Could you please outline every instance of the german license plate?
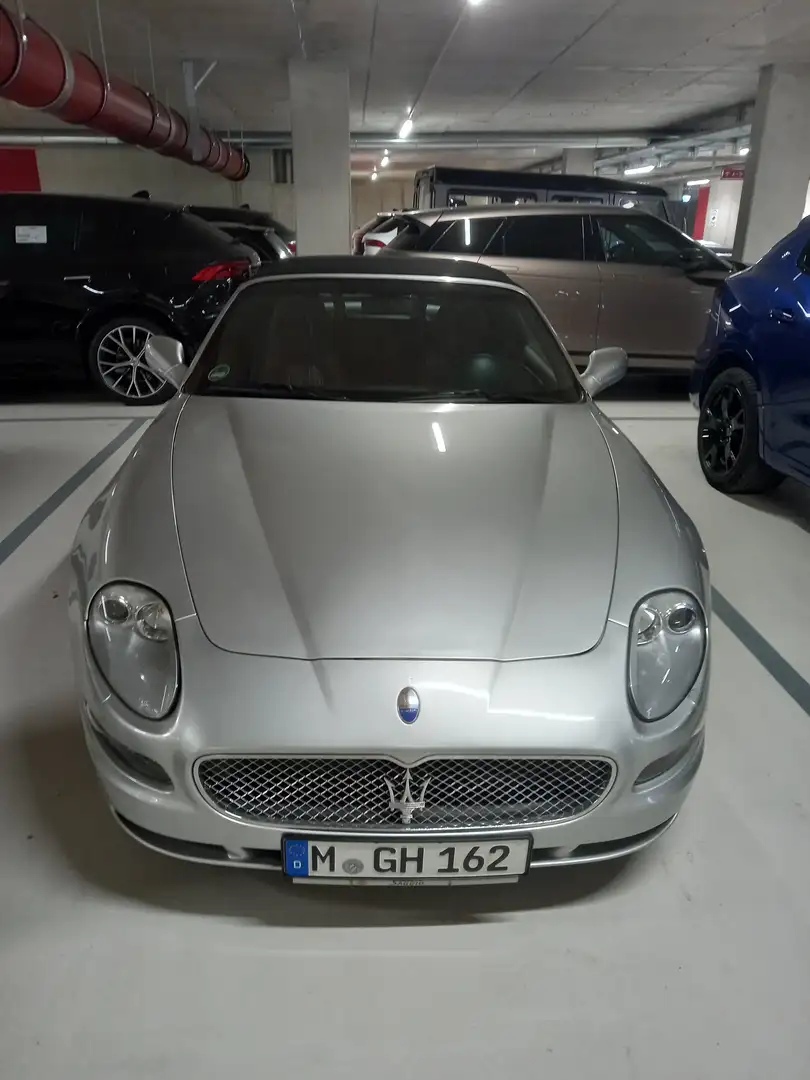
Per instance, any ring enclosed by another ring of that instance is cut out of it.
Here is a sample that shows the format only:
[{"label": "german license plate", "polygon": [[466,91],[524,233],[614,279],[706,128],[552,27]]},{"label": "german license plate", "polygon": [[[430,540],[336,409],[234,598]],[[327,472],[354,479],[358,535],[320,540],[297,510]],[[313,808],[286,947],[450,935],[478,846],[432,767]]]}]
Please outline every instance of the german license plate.
[{"label": "german license plate", "polygon": [[328,841],[285,838],[283,842],[283,866],[285,874],[295,879],[371,882],[378,884],[431,883],[462,884],[477,880],[514,880],[528,870],[531,843],[528,838],[480,842],[420,842]]}]

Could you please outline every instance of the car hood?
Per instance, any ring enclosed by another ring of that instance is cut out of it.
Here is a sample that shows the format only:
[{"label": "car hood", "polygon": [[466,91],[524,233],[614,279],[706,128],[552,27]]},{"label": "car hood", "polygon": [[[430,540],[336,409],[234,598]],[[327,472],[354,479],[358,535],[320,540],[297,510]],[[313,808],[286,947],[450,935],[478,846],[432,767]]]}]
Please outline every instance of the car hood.
[{"label": "car hood", "polygon": [[300,401],[202,396],[189,398],[177,424],[173,457],[173,489],[179,540],[193,600],[204,632],[217,647],[236,652],[306,660],[348,658],[438,658],[510,660],[578,654],[594,647],[603,635],[616,565],[618,525],[617,488],[611,456],[590,405],[455,405]]}]

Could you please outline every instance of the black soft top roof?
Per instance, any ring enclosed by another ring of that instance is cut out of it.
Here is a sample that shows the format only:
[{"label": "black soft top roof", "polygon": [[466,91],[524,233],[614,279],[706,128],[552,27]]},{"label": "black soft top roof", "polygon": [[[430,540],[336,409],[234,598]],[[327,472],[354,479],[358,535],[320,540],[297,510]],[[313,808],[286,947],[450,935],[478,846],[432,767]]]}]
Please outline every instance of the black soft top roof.
[{"label": "black soft top roof", "polygon": [[497,269],[461,260],[437,258],[421,258],[417,255],[405,254],[380,254],[372,259],[359,256],[321,256],[301,257],[272,264],[262,268],[257,276],[261,278],[278,278],[317,276],[328,277],[346,275],[370,278],[381,277],[425,277],[441,279],[446,277],[474,281],[486,281],[499,284],[513,284],[507,276]]}]

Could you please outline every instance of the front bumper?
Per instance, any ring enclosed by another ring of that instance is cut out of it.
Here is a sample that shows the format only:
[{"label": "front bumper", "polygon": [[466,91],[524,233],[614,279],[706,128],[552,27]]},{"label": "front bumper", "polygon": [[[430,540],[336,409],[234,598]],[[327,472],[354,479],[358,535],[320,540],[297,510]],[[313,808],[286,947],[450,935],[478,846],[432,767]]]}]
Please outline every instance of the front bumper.
[{"label": "front bumper", "polygon": [[[708,660],[687,700],[668,718],[645,726],[630,714],[624,689],[626,629],[610,622],[598,647],[583,656],[505,664],[457,662],[339,661],[308,663],[226,653],[209,643],[193,615],[177,624],[184,688],[179,706],[168,720],[152,724],[129,711],[109,690],[88,653],[83,623],[73,618],[74,655],[84,706],[84,728],[91,757],[118,822],[138,841],[167,854],[198,861],[280,870],[281,836],[352,837],[352,832],[315,826],[307,831],[240,819],[218,811],[203,798],[194,779],[194,763],[201,755],[235,752],[247,755],[386,755],[408,766],[429,756],[485,756],[594,755],[612,759],[617,775],[607,795],[595,808],[579,817],[530,828],[510,828],[510,833],[532,836],[532,867],[596,861],[630,854],[661,836],[680,810],[701,761]],[[423,710],[417,725],[402,725],[392,704],[404,685],[418,686]],[[109,749],[116,744],[157,764],[168,782],[146,782]],[[400,830],[380,830],[382,839],[438,838],[404,825]],[[640,773],[662,759],[668,768],[643,784],[636,783]],[[464,839],[498,836],[498,829],[464,830]],[[460,833],[450,829],[437,835],[451,839]]]}]

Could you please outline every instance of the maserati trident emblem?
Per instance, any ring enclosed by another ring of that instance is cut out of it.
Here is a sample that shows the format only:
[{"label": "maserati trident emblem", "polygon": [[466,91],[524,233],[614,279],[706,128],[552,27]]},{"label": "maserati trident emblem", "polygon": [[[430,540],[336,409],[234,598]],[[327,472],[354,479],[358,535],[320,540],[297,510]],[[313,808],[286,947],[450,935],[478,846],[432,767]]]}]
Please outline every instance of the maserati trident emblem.
[{"label": "maserati trident emblem", "polygon": [[416,690],[411,687],[405,687],[400,692],[397,699],[397,713],[402,722],[409,725],[415,723],[420,713],[421,705],[420,699]]},{"label": "maserati trident emblem", "polygon": [[408,767],[405,771],[405,782],[404,791],[401,799],[397,798],[393,784],[389,779],[385,780],[389,793],[390,799],[389,808],[400,813],[403,825],[411,824],[415,811],[425,809],[425,795],[429,780],[424,780],[418,798],[414,798],[411,789],[411,771]]}]

